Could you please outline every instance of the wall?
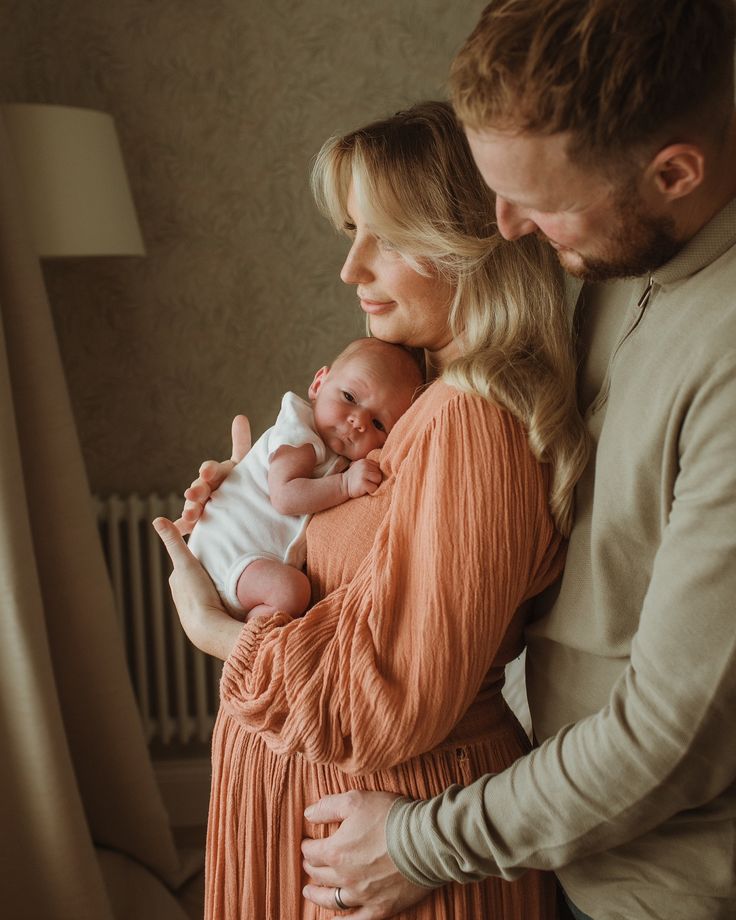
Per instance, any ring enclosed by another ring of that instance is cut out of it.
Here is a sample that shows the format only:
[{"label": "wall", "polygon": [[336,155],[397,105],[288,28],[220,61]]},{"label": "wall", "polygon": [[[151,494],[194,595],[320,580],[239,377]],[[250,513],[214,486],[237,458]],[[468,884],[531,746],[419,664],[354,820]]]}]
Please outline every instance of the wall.
[{"label": "wall", "polygon": [[364,328],[353,291],[340,284],[337,274],[347,246],[317,213],[308,190],[309,163],[324,139],[422,98],[441,97],[451,57],[475,22],[484,3],[449,4],[441,0],[119,0],[102,3],[97,0],[0,0],[0,83],[3,101],[45,102],[99,108],[115,116],[148,251],[145,259],[105,259],[46,263],[44,269],[91,486],[97,493],[183,489],[204,457],[227,455],[230,418],[239,411],[249,414],[256,434],[271,422],[284,389],[305,390],[315,369]]}]

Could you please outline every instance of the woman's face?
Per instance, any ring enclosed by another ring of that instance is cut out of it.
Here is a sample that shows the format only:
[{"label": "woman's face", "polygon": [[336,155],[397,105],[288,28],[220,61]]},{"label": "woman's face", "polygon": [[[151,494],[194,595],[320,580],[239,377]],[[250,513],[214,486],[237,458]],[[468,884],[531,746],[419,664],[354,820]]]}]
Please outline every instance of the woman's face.
[{"label": "woman's face", "polygon": [[423,348],[429,352],[434,366],[441,367],[458,354],[459,350],[449,328],[449,313],[454,291],[453,286],[434,272],[428,275],[420,274],[411,267],[389,241],[378,236],[364,218],[352,187],[348,199],[348,223],[345,228],[353,243],[340,274],[344,283],[356,285],[361,308],[368,315],[370,330],[374,336],[388,342]]}]

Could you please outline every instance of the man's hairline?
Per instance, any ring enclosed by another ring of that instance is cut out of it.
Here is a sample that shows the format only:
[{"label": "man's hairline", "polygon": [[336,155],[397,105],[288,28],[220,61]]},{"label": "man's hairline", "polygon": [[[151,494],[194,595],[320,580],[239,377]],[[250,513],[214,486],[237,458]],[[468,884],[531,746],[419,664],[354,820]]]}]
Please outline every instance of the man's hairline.
[{"label": "man's hairline", "polygon": [[[637,183],[647,168],[661,152],[670,146],[681,144],[693,146],[706,154],[710,145],[708,139],[693,137],[675,137],[665,134],[657,138],[647,138],[639,142],[604,151],[591,150],[582,152],[575,145],[576,134],[573,130],[561,131],[534,130],[508,120],[482,126],[461,121],[462,130],[473,132],[482,140],[484,133],[490,132],[511,137],[524,137],[547,138],[569,135],[562,149],[569,165],[591,178],[597,178],[609,185],[614,195],[629,189]],[[490,190],[500,199],[521,207],[532,207],[532,205],[504,195],[495,189]]]}]

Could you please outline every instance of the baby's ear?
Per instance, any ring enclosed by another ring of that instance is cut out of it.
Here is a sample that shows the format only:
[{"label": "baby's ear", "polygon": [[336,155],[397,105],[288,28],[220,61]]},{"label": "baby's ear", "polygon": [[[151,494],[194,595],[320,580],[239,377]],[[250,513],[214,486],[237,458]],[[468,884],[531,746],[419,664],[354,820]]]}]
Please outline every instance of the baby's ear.
[{"label": "baby's ear", "polygon": [[309,399],[313,401],[316,397],[323,382],[326,378],[330,370],[329,366],[322,366],[316,373],[311,385],[308,390]]}]

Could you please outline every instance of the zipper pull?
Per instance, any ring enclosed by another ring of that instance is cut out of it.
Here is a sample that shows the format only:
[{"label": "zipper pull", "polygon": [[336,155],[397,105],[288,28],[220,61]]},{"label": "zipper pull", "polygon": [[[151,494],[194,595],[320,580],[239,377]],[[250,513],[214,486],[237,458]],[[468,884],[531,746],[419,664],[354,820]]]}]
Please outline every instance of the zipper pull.
[{"label": "zipper pull", "polygon": [[586,419],[600,411],[607,401],[609,393],[611,369],[620,349],[624,343],[639,325],[649,301],[654,283],[653,277],[650,273],[647,285],[637,302],[635,310],[636,314],[634,319],[629,328],[614,349],[610,359],[602,388],[589,407],[585,415]]},{"label": "zipper pull", "polygon": [[643,312],[647,305],[650,297],[654,282],[653,276],[650,274],[647,285],[644,291],[637,302],[636,311]]}]

